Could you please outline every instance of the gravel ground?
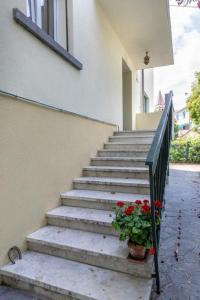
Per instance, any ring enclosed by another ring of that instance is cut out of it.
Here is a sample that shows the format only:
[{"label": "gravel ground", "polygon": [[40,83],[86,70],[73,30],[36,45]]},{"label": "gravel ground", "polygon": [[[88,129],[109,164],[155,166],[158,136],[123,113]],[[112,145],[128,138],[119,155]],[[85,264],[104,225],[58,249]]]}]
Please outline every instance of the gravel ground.
[{"label": "gravel ground", "polygon": [[[174,164],[170,166],[170,174],[169,183],[166,189],[166,205],[161,230],[160,253],[159,257],[160,265],[161,293],[159,296],[154,293],[152,298],[158,300],[200,300],[200,165]],[[174,254],[176,250],[177,255]]]}]

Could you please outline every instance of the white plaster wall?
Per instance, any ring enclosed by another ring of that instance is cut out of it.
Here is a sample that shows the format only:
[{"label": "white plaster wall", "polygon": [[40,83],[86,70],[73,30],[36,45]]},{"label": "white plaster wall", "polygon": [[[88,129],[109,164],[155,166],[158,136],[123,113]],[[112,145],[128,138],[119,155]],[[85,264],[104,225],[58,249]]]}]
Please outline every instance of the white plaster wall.
[{"label": "white plaster wall", "polygon": [[[70,19],[70,48],[76,58],[80,60],[83,64],[83,71],[78,71],[66,61],[65,61],[14,21],[12,15],[12,10],[15,6],[26,14],[26,0],[0,1],[0,89],[37,100],[44,101],[51,105],[55,105],[70,111],[101,120],[117,124],[122,126],[122,57],[132,71],[133,85],[133,128],[135,125],[135,115],[140,109],[140,79],[128,55],[105,15],[97,0],[73,0],[73,14]],[[59,30],[60,39],[64,44],[65,39]],[[65,34],[64,28],[62,33]]]},{"label": "white plaster wall", "polygon": [[150,112],[151,112],[155,111],[155,107],[154,90],[154,70],[152,69],[146,69],[144,72],[144,89],[146,94],[148,95],[149,99],[149,108]]},{"label": "white plaster wall", "polygon": [[146,113],[138,113],[136,116],[136,129],[139,130],[156,130],[159,124],[162,114],[161,110],[156,112]]},{"label": "white plaster wall", "polygon": [[134,73],[132,78],[133,80],[132,84],[133,84],[132,92],[133,96],[132,110],[133,120],[133,129],[136,129],[136,114],[141,112],[143,107],[141,104],[142,102],[142,73],[140,70]]}]

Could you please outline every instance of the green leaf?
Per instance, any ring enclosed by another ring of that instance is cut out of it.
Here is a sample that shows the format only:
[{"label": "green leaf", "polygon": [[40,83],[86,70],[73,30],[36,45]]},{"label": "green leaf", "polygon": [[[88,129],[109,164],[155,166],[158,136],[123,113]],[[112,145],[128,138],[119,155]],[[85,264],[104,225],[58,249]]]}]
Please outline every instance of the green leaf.
[{"label": "green leaf", "polygon": [[126,240],[126,236],[123,232],[122,235],[121,233],[119,237],[120,241],[125,241]]},{"label": "green leaf", "polygon": [[150,249],[152,245],[152,244],[148,239],[146,242],[146,249]]},{"label": "green leaf", "polygon": [[141,230],[134,227],[132,229],[132,233],[135,234],[141,234]]}]

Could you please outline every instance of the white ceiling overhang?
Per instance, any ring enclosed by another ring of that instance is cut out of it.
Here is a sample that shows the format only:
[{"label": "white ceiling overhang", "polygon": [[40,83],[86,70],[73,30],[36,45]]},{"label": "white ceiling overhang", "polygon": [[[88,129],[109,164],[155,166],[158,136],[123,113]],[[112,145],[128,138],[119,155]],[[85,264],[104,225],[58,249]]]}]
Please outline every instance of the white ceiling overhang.
[{"label": "white ceiling overhang", "polygon": [[[156,67],[173,64],[173,50],[172,41],[171,26],[168,0],[99,0],[100,3],[111,24],[132,60],[136,68],[140,69]],[[146,50],[149,52],[150,62],[147,67],[144,63],[144,58]]]}]

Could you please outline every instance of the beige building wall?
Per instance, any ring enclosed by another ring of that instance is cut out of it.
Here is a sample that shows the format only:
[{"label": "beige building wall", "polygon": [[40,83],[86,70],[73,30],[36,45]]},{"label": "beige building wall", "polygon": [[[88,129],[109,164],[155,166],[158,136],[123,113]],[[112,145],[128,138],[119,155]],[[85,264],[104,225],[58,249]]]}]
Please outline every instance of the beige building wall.
[{"label": "beige building wall", "polygon": [[[10,0],[8,1],[0,1],[0,43],[1,47],[0,64],[0,82],[0,89],[29,98],[45,102],[51,105],[55,105],[66,110],[101,120],[117,124],[122,127],[123,120],[122,119],[123,110],[122,99],[122,59],[126,62],[132,73],[133,95],[132,93],[133,109],[133,129],[135,126],[135,116],[136,112],[140,112],[140,79],[132,61],[129,56],[111,25],[103,10],[99,4],[98,0],[69,0],[69,45],[70,51],[83,65],[83,70],[79,71],[64,60],[21,26],[14,21],[12,15],[12,9],[17,8],[26,14],[26,0]],[[61,44],[65,47],[65,31],[63,19],[65,18],[65,9],[60,10],[60,26],[58,32],[58,38]]]},{"label": "beige building wall", "polygon": [[150,113],[140,113],[136,115],[136,129],[139,130],[156,130],[160,121],[162,114],[162,112],[160,111],[156,112]]},{"label": "beige building wall", "polygon": [[116,127],[66,113],[63,113],[21,101],[17,101],[8,97],[0,96],[0,189],[1,193],[0,202],[0,265],[7,261],[7,252],[10,247],[16,245],[23,249],[25,248],[25,237],[29,234],[45,224],[45,213],[49,210],[59,205],[60,201],[60,193],[68,190],[72,188],[72,181],[74,177],[81,175],[82,167],[87,166],[91,156],[96,155],[97,149],[102,148],[103,144],[114,131]]}]

